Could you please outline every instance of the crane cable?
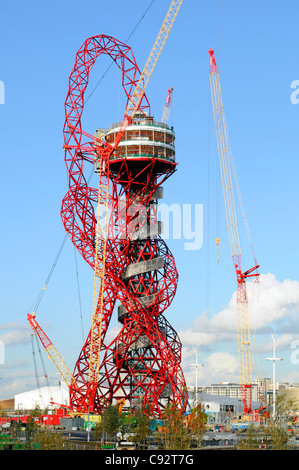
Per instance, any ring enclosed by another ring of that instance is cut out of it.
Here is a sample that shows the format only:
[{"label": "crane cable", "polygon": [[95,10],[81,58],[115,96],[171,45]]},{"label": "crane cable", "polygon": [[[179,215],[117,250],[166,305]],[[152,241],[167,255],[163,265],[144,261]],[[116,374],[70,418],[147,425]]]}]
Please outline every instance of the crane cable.
[{"label": "crane cable", "polygon": [[[135,26],[125,41],[126,44],[132,36],[139,25],[144,18],[147,13],[153,4],[155,0],[152,0],[150,4],[147,8],[143,14],[140,18]],[[95,91],[96,89],[104,78],[107,73],[112,66],[113,66],[113,61],[107,68],[97,83],[94,88],[88,96],[86,100],[85,101],[85,105],[87,102]]]},{"label": "crane cable", "polygon": [[78,269],[77,256],[75,247],[74,245],[74,250],[75,264],[76,272],[77,288],[78,292],[79,310],[81,323],[82,339],[84,342],[84,333],[83,320],[82,309],[81,294],[80,289],[79,274]]},{"label": "crane cable", "polygon": [[35,315],[38,308],[44,295],[46,289],[52,276],[60,256],[64,246],[67,238],[67,234],[66,234],[61,244],[57,254],[52,265],[44,284],[43,288],[42,288],[37,297],[31,306],[29,310],[30,311],[34,308],[33,314]]},{"label": "crane cable", "polygon": [[44,400],[40,389],[40,384],[38,371],[36,357],[35,349],[34,344],[34,335],[36,336],[35,332],[31,332],[31,341],[32,353],[34,365],[35,372],[35,376],[37,387],[41,402],[45,408],[45,405]]},{"label": "crane cable", "polygon": [[[41,361],[44,373],[44,378],[46,379],[46,383],[49,393],[51,401],[53,401],[53,399],[48,377],[43,359],[42,353],[39,344],[36,332],[31,331],[32,353],[34,365],[36,383],[41,402],[45,408],[44,399],[40,389],[41,389],[39,378],[37,365],[36,356],[34,345],[34,340],[33,336],[34,336],[38,347],[40,361]],[[35,315],[37,311],[45,292],[47,286],[52,276],[58,261],[61,254],[67,238],[67,235],[65,235],[50,270],[43,287],[37,297],[35,301],[32,305],[29,311],[34,307],[33,315]]]}]

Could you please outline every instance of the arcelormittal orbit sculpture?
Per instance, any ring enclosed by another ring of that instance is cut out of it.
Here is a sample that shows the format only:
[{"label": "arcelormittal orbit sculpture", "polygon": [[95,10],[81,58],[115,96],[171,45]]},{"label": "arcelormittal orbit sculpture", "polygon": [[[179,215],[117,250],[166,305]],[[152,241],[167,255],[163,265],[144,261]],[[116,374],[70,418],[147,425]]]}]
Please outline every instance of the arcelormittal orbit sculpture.
[{"label": "arcelormittal orbit sculpture", "polygon": [[[176,168],[174,145],[175,136],[173,130],[166,124],[171,99],[172,87],[168,92],[162,122],[156,122],[151,114],[145,90],[183,0],[172,0],[171,4],[146,64],[141,75],[131,50],[128,46],[112,37],[101,35],[87,39],[77,53],[75,64],[69,78],[69,88],[65,104],[64,144],[65,160],[68,172],[69,189],[62,202],[61,215],[65,229],[75,246],[94,271],[94,289],[91,328],[72,373],[51,341],[36,320],[36,312],[27,315],[29,322],[70,391],[70,409],[77,413],[99,413],[111,403],[120,403],[119,409],[125,404],[139,407],[156,416],[161,416],[166,403],[170,401],[184,413],[187,405],[186,387],[181,365],[181,343],[176,333],[164,316],[164,312],[170,304],[176,292],[178,274],[173,257],[161,236],[162,228],[157,216],[157,203],[163,194],[161,185],[172,175]],[[83,130],[81,120],[84,107],[84,98],[91,70],[97,58],[102,54],[110,56],[121,71],[123,88],[126,98],[126,109],[122,121],[113,125],[108,129],[98,129],[91,135]],[[120,331],[112,341],[107,334],[113,311],[117,309]],[[91,165],[98,177],[98,188],[90,187],[86,172]]]},{"label": "arcelormittal orbit sculpture", "polygon": [[[133,93],[140,77],[140,73],[130,48],[112,37],[102,35],[88,39],[77,53],[75,65],[70,76],[69,90],[65,104],[66,116],[64,131],[65,159],[69,175],[69,190],[63,201],[61,213],[64,225],[74,244],[87,262],[95,269],[97,231],[108,234],[102,244],[103,282],[96,301],[97,333],[91,329],[76,364],[70,389],[70,402],[72,409],[80,411],[98,412],[114,400],[122,400],[131,405],[146,407],[159,417],[168,398],[184,410],[187,400],[185,382],[181,366],[181,344],[177,335],[163,314],[171,302],[176,291],[178,275],[173,256],[161,236],[161,222],[157,220],[157,202],[162,196],[162,184],[176,169],[174,145],[175,136],[173,131],[167,124],[155,121],[150,112],[150,106],[144,93],[133,114],[126,113],[123,121],[112,125],[109,129],[97,129],[94,136],[89,135],[81,128],[81,118],[84,107],[84,95],[88,82],[90,70],[99,55],[108,54],[122,71],[122,85],[127,98],[127,110],[133,99]],[[118,320],[122,328],[112,342],[107,343],[106,336],[113,310],[118,306]],[[85,167],[93,165],[100,178],[99,190],[88,186]],[[93,341],[97,342],[99,353],[97,358],[98,364],[93,365]],[[96,374],[92,375],[89,370],[96,367]],[[106,233],[101,224],[106,219]],[[105,207],[104,195],[108,203]]]}]

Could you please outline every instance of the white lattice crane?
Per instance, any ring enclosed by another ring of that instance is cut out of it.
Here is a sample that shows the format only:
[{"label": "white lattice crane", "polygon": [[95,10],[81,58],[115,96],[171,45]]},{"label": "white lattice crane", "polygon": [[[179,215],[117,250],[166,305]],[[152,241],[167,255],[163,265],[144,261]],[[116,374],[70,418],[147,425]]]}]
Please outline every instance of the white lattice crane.
[{"label": "white lattice crane", "polygon": [[[257,271],[259,267],[253,249],[243,205],[237,181],[235,181],[241,207],[243,217],[254,257],[254,266],[250,269],[244,272],[242,268],[241,249],[234,196],[233,180],[232,175],[235,176],[235,171],[224,113],[220,83],[219,72],[216,62],[213,50],[209,50],[210,60],[209,74],[213,108],[216,131],[219,160],[225,207],[227,224],[232,258],[237,278],[237,320],[239,365],[240,383],[244,413],[248,414],[252,412],[252,376],[250,328],[247,290],[246,285],[246,280],[251,277],[258,277],[259,275]],[[219,238],[215,241],[219,244]]]}]

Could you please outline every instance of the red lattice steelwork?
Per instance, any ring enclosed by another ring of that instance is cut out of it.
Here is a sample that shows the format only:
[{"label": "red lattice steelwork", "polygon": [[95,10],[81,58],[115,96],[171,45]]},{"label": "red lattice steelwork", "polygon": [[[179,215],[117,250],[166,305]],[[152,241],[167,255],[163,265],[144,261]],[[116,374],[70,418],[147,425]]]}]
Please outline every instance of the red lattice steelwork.
[{"label": "red lattice steelwork", "polygon": [[[84,107],[84,96],[88,83],[90,70],[100,54],[109,55],[122,72],[122,85],[129,104],[140,74],[131,48],[111,37],[101,35],[87,39],[77,53],[75,64],[69,79],[69,89],[65,104],[64,146],[66,163],[69,175],[69,190],[63,200],[61,214],[64,226],[74,244],[88,264],[94,269],[95,258],[96,214],[99,190],[89,186],[86,175],[91,165],[107,165],[101,170],[109,181],[109,228],[107,240],[101,340],[100,368],[96,390],[88,383],[90,360],[90,332],[83,346],[73,372],[74,381],[70,388],[70,407],[77,412],[99,412],[110,403],[124,398],[131,406],[148,407],[150,412],[160,417],[167,400],[171,400],[184,411],[187,403],[186,387],[181,365],[181,344],[177,334],[163,315],[175,295],[178,275],[173,256],[160,235],[161,227],[157,217],[157,201],[161,195],[161,185],[176,169],[173,146],[174,132],[167,126],[157,124],[150,115],[150,106],[144,94],[134,117],[126,115],[116,131],[99,138],[85,133],[81,127],[81,118]],[[107,333],[112,314],[117,307],[120,330],[112,342],[107,340]],[[148,137],[150,130],[156,133],[154,138]],[[159,140],[164,135],[164,144]]]}]

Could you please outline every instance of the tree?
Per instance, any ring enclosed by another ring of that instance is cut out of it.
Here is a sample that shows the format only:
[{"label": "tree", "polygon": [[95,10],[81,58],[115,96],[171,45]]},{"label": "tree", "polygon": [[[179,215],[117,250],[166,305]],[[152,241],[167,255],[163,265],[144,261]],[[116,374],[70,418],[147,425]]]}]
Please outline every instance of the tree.
[{"label": "tree", "polygon": [[103,433],[103,424],[102,419],[98,422],[96,422],[96,424],[94,428],[93,429],[93,437],[97,444],[99,442],[100,438]]},{"label": "tree", "polygon": [[149,430],[149,418],[147,414],[143,411],[137,410],[134,414],[134,423],[132,426],[132,431],[134,435],[133,441],[140,446],[140,445],[145,439],[148,434]]},{"label": "tree", "polygon": [[33,442],[33,440],[37,430],[37,426],[35,422],[34,416],[30,415],[29,415],[27,419],[26,426],[26,447],[27,449],[31,449]]},{"label": "tree", "polygon": [[164,411],[162,416],[163,424],[162,428],[159,432],[160,436],[166,450],[174,450],[178,449],[182,450],[190,448],[190,436],[187,428],[185,422],[185,418],[182,412],[175,403],[168,403]]},{"label": "tree", "polygon": [[108,437],[113,437],[117,432],[120,428],[121,424],[121,419],[119,411],[118,406],[110,405],[103,411],[102,417],[102,421],[103,431],[107,433]]},{"label": "tree", "polygon": [[250,425],[242,436],[242,438],[238,446],[238,450],[254,450],[264,448],[262,449],[285,450],[288,448],[287,441],[288,443],[288,436],[286,431],[283,427],[276,425],[276,423],[269,422],[266,426],[258,426]]},{"label": "tree", "polygon": [[206,429],[206,424],[207,418],[203,406],[200,402],[190,413],[187,417],[187,427],[192,437],[197,439],[198,443],[200,442],[202,436]]},{"label": "tree", "polygon": [[238,449],[241,450],[254,450],[258,449],[261,445],[262,437],[259,432],[258,428],[252,425],[251,425],[246,428],[245,432],[240,435],[240,441],[239,439]]},{"label": "tree", "polygon": [[128,432],[133,432],[133,429],[135,425],[135,415],[131,412],[122,413],[121,416],[121,430],[123,434],[127,433]]},{"label": "tree", "polygon": [[280,391],[278,395],[276,400],[277,410],[277,415],[287,417],[288,421],[295,422],[295,417],[299,408],[299,403],[298,398],[296,394],[296,390],[292,390],[284,390]]},{"label": "tree", "polygon": [[33,438],[30,443],[26,448],[36,448],[39,450],[67,450],[71,447],[67,441],[67,438],[60,433],[56,431],[56,432],[51,430],[39,428],[35,433]]},{"label": "tree", "polygon": [[288,440],[288,436],[286,431],[283,427],[279,426],[275,423],[269,423],[267,427],[264,428],[264,432],[267,441],[273,450],[285,450],[289,447],[287,446]]},{"label": "tree", "polygon": [[30,416],[35,417],[39,417],[43,414],[47,414],[47,408],[43,413],[40,408],[39,405],[36,405],[34,409],[30,411]]}]

